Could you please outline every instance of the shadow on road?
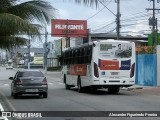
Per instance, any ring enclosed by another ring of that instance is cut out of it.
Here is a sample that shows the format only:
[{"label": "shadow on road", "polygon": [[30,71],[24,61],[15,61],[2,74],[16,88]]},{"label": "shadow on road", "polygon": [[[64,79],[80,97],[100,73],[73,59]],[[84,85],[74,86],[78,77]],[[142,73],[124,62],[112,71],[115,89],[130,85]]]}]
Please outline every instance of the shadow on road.
[{"label": "shadow on road", "polygon": [[20,95],[16,98],[14,98],[10,96],[11,99],[45,99],[43,97],[35,94],[36,95],[23,94],[25,95]]},{"label": "shadow on road", "polygon": [[[134,93],[131,94],[131,92],[125,91],[122,90],[122,92],[120,89],[119,93],[109,93],[107,89],[103,89],[93,90],[87,89],[89,90],[85,90],[82,94],[86,94],[95,95],[128,95],[126,96],[131,95],[132,96],[133,94]],[[73,89],[69,89],[72,91],[78,92],[77,88],[71,88]],[[79,94],[80,94],[80,93],[79,92]]]}]

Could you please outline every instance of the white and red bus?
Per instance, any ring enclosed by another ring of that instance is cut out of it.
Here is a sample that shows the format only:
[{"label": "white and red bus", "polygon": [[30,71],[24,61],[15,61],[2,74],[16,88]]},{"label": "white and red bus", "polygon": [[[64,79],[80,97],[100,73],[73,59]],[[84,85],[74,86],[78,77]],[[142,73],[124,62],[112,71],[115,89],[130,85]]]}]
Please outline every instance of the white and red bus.
[{"label": "white and red bus", "polygon": [[121,86],[122,87],[127,87],[131,86],[135,84],[135,44],[134,42],[115,40],[101,40],[99,41],[95,41],[85,44],[80,45],[75,47],[69,48],[62,52],[62,56],[61,62],[63,67],[62,71],[63,81],[65,84],[66,89],[77,86],[79,92],[83,92],[87,88],[97,89],[108,88],[108,91],[114,93],[118,93]]}]

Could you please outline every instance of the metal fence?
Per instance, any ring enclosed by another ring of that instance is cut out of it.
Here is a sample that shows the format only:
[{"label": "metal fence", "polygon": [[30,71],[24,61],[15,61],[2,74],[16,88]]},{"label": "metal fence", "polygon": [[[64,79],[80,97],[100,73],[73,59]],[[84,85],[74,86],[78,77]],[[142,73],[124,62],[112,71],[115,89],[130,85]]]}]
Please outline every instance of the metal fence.
[{"label": "metal fence", "polygon": [[157,55],[155,54],[138,54],[140,55],[136,55],[136,83],[137,85],[150,86],[157,86]]}]

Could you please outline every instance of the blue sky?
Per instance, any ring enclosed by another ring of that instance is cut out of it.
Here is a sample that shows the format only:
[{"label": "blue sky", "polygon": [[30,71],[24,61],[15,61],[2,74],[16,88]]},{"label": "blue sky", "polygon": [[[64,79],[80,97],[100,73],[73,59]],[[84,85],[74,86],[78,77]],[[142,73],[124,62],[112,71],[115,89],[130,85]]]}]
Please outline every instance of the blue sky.
[{"label": "blue sky", "polygon": [[[87,20],[88,26],[88,28],[90,28],[92,32],[101,32],[108,33],[113,31],[113,29],[115,33],[116,24],[115,20],[117,16],[114,15],[101,4],[100,4],[98,8],[94,7],[87,7],[83,5],[79,5],[75,4],[74,0],[46,0],[49,2],[57,9],[57,13],[55,17],[58,19],[64,19],[83,20]],[[151,30],[151,29],[148,25],[148,20],[152,15],[152,11],[147,11],[146,8],[152,8],[152,2],[151,2],[147,0],[120,0],[121,23],[122,27],[121,30],[122,34],[137,35],[142,35],[147,33],[146,30]],[[108,5],[107,7],[115,14],[117,14],[117,5],[114,0],[108,0],[105,4],[106,6],[109,1],[111,1]],[[52,41],[58,38],[54,37],[48,36],[48,41]],[[48,32],[51,33],[51,26],[48,26]],[[155,6],[159,7],[160,3],[156,3],[157,5]],[[158,17],[158,15],[155,16]]]},{"label": "blue sky", "polygon": [[[75,4],[74,0],[48,0],[57,10],[58,8],[58,14],[55,16],[59,19],[74,19],[87,20],[88,24],[88,28],[89,28],[94,32],[106,32],[111,30],[115,28],[116,26],[115,22],[102,30],[97,30],[97,29],[109,24],[110,23],[114,22],[116,18],[112,13],[107,10],[104,6],[100,4],[99,8],[96,9],[94,6],[93,8],[82,6],[84,5],[79,5]],[[133,31],[138,29],[137,26],[137,25],[128,26],[124,26],[122,25],[127,25],[131,23],[137,24],[136,23],[141,22],[141,25],[148,22],[149,14],[152,11],[148,12],[147,12],[146,8],[151,8],[153,3],[146,0],[120,0],[120,4],[121,18],[122,22],[121,23],[122,27],[122,31]],[[117,10],[117,5],[115,2],[115,0],[112,0],[108,6],[107,7],[115,14],[116,14]],[[143,20],[145,22],[142,22],[142,19],[142,18],[147,20]],[[137,19],[133,21],[130,20],[137,18]],[[102,9],[103,9],[100,13],[99,11]],[[98,11],[99,13],[96,15],[95,15]],[[91,17],[93,18],[89,19],[87,19]],[[143,18],[142,15],[145,15]],[[127,21],[126,18],[129,18]],[[96,16],[92,17],[94,15]],[[109,1],[111,0],[107,0]],[[138,18],[139,16],[139,20]]]}]

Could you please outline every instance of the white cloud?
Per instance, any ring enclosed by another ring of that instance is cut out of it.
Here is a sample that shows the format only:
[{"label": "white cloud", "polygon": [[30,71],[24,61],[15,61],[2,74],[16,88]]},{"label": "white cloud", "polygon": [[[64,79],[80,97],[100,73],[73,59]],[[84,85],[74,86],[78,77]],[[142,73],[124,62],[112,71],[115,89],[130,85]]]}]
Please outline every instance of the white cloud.
[{"label": "white cloud", "polygon": [[58,9],[58,16],[57,17],[61,19],[68,19],[70,15],[68,11],[64,9]]},{"label": "white cloud", "polygon": [[148,21],[137,21],[137,23],[134,27],[129,30],[132,31],[127,34],[135,36],[137,35],[140,35],[147,34],[151,32],[150,30],[151,30],[148,25]]}]

